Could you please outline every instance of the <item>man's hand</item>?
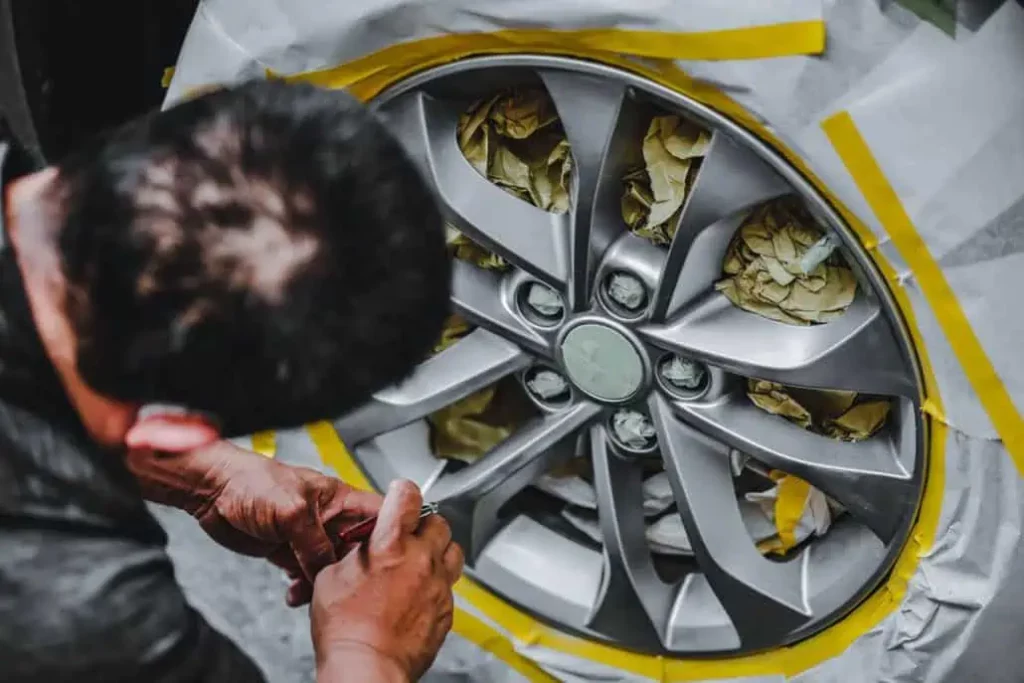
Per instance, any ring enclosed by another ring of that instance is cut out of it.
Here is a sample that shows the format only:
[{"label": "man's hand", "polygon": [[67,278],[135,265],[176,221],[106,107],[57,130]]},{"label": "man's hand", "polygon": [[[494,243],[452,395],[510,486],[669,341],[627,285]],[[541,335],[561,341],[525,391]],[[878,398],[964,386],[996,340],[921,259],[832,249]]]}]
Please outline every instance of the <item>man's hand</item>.
[{"label": "man's hand", "polygon": [[346,681],[406,681],[418,679],[430,666],[453,622],[453,598],[451,588],[462,572],[463,552],[451,539],[450,527],[438,514],[419,519],[422,498],[416,486],[404,480],[391,485],[370,541],[320,573],[315,582],[311,614],[313,640],[316,651],[319,683]]},{"label": "man's hand", "polygon": [[348,549],[337,542],[339,531],[378,512],[381,502],[379,494],[353,489],[339,480],[306,468],[294,467],[268,459],[227,442],[219,442],[210,446],[181,454],[155,454],[143,451],[132,451],[127,462],[140,482],[147,499],[181,508],[193,515],[214,540],[233,551],[252,556],[265,557],[285,570],[292,580],[287,597],[288,604],[295,606],[308,602],[312,593],[312,582],[323,568],[337,561]]}]

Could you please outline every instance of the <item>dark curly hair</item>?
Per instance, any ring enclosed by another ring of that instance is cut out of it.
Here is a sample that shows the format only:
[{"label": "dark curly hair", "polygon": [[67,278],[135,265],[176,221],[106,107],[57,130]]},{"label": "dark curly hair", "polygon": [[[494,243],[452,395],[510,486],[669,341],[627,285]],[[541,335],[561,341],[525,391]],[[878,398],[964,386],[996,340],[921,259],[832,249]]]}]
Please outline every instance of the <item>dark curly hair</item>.
[{"label": "dark curly hair", "polygon": [[368,399],[371,393],[406,377],[438,338],[448,307],[450,268],[445,252],[443,221],[430,189],[397,141],[364,106],[346,93],[275,81],[259,81],[209,93],[128,124],[104,136],[59,164],[58,186],[65,213],[59,246],[68,287],[66,308],[78,340],[77,368],[85,381],[98,392],[123,401],[173,403],[217,416],[228,435],[295,426],[315,419],[334,418]]}]

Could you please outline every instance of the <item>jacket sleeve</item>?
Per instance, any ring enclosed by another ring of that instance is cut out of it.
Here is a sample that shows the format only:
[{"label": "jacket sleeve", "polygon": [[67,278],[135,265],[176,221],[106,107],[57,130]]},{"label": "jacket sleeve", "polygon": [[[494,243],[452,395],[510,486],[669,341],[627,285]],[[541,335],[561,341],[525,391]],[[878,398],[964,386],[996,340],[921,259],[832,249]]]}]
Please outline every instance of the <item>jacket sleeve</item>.
[{"label": "jacket sleeve", "polygon": [[57,526],[17,528],[17,520],[8,525],[0,514],[0,678],[6,683],[103,681],[109,683],[136,681],[159,683],[262,683],[264,679],[257,666],[232,642],[209,626],[200,614],[190,607],[174,577],[173,567],[162,547],[127,538]]}]

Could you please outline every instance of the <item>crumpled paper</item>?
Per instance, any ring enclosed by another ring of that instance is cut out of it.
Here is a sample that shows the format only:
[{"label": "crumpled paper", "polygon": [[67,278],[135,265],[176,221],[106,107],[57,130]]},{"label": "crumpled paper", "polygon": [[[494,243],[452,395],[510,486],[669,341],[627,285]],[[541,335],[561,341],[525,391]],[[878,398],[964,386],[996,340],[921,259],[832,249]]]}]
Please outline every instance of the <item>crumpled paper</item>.
[{"label": "crumpled paper", "polygon": [[570,186],[573,164],[569,144],[559,121],[553,104],[545,91],[533,87],[503,91],[488,99],[476,103],[461,116],[458,129],[458,142],[465,156],[478,172],[506,191],[546,211],[554,213],[568,212]]},{"label": "crumpled paper", "polygon": [[857,281],[852,271],[835,251],[836,244],[822,232],[797,198],[787,197],[768,202],[753,211],[740,227],[729,248],[723,263],[725,278],[715,285],[733,304],[747,311],[777,321],[795,325],[826,323],[841,316],[855,299]]},{"label": "crumpled paper", "polygon": [[630,311],[635,311],[642,307],[646,299],[646,291],[642,283],[633,276],[615,272],[609,280],[607,293],[610,299]]},{"label": "crumpled paper", "polygon": [[[747,493],[739,502],[741,516],[759,551],[765,554],[783,555],[810,538],[823,536],[831,526],[833,515],[828,499],[824,494],[796,477],[773,472],[776,485],[765,491]],[[659,519],[647,528],[647,540],[652,551],[667,554],[692,554],[692,549],[680,516],[671,513]]]},{"label": "crumpled paper", "polygon": [[[509,437],[516,427],[536,412],[515,379],[508,379],[474,393],[431,414],[428,418],[431,429],[431,447],[434,454],[439,457],[471,462]],[[452,314],[446,322],[440,339],[433,350],[436,355],[469,333],[473,329],[462,317]]]},{"label": "crumpled paper", "polygon": [[624,190],[621,201],[622,217],[631,231],[657,245],[668,246],[674,236],[680,211],[712,138],[708,131],[679,116],[667,115],[653,117],[642,143],[644,166],[631,171],[623,178]]},{"label": "crumpled paper", "polygon": [[[786,197],[768,202],[753,211],[739,228],[725,256],[723,270],[727,276],[715,286],[735,305],[747,311],[780,322],[796,325],[826,323],[842,315],[853,301],[858,287],[855,276],[836,251],[838,243],[834,237],[823,233],[797,197]],[[748,395],[756,406],[770,413],[781,416],[811,431],[844,441],[859,441],[870,437],[883,426],[890,410],[890,402],[880,399],[863,399],[853,392],[788,388],[776,383],[752,379],[748,383]]]},{"label": "crumpled paper", "polygon": [[[810,538],[824,535],[832,525],[833,513],[830,503],[824,494],[791,475],[778,474],[776,485],[766,491],[749,493],[738,501],[741,517],[759,551],[765,554],[782,555]],[[693,555],[693,550],[679,514],[671,513],[661,516],[646,525],[645,535],[649,549],[655,553],[667,555]],[[656,516],[669,509],[673,503],[666,476],[657,475],[645,481],[644,512],[649,517]],[[603,540],[598,519],[591,511],[597,505],[577,505],[578,509],[568,509],[562,512],[563,518],[594,541],[600,544]],[[654,493],[655,486],[665,485],[664,498],[658,499]],[[576,491],[577,496],[585,500],[580,487]],[[658,501],[650,506],[649,501]]]},{"label": "crumpled paper", "polygon": [[749,379],[747,395],[758,408],[782,417],[810,431],[844,441],[861,441],[874,435],[885,423],[891,408],[890,400],[864,397],[849,391],[803,389],[786,386],[765,380]]},{"label": "crumpled paper", "polygon": [[534,283],[530,285],[527,296],[527,303],[537,312],[542,316],[547,318],[556,319],[562,314],[564,307],[560,298],[556,292],[545,285],[538,283]]},{"label": "crumpled paper", "polygon": [[[550,98],[543,89],[528,88],[502,91],[473,105],[460,118],[457,132],[460,149],[473,167],[490,181],[511,194],[551,213],[563,213],[569,210],[569,196],[573,165],[569,145]],[[473,461],[503,441],[523,422],[535,413],[520,383],[508,380],[484,389],[430,415],[433,452],[439,457]],[[447,239],[450,256],[486,269],[503,271],[510,267],[505,259],[484,249],[449,225]],[[446,324],[436,354],[472,330],[459,316],[452,316]],[[561,303],[545,287],[537,286],[530,291],[531,303],[555,316],[561,314]]]},{"label": "crumpled paper", "polygon": [[569,386],[566,380],[562,376],[555,372],[550,370],[540,370],[532,377],[527,380],[527,385],[533,393],[546,401],[558,400],[568,396],[569,392]]},{"label": "crumpled paper", "polygon": [[700,388],[704,382],[708,372],[703,365],[690,359],[683,359],[674,355],[662,369],[662,376],[670,385],[678,389],[692,391]]},{"label": "crumpled paper", "polygon": [[[738,501],[742,518],[761,553],[782,555],[812,536],[823,536],[830,527],[835,513],[842,511],[821,492],[797,477],[780,472],[764,470],[762,474],[772,480],[773,486],[767,490],[746,493]],[[597,500],[588,458],[580,457],[540,477],[535,483],[535,487],[571,505],[562,512],[562,517],[597,543],[603,542],[598,517]],[[692,548],[679,515],[667,512],[676,504],[668,476],[663,470],[645,477],[642,490],[644,516],[648,518],[645,535],[652,552],[670,555],[692,555]]]},{"label": "crumpled paper", "polygon": [[611,425],[615,437],[623,444],[630,448],[638,450],[648,448],[656,437],[656,431],[652,423],[644,414],[631,410],[620,410],[613,415]]},{"label": "crumpled paper", "polygon": [[[589,460],[580,457],[571,468],[564,467],[553,470],[542,476],[534,483],[535,487],[576,507],[592,511],[597,511],[596,493],[591,479]],[[643,509],[645,516],[655,516],[667,510],[675,502],[667,475],[663,471],[645,478],[643,485]]]},{"label": "crumpled paper", "polygon": [[[569,196],[573,165],[569,144],[556,115],[554,107],[546,93],[538,89],[521,89],[501,92],[486,100],[474,103],[460,118],[457,132],[459,146],[467,160],[482,175],[499,187],[523,200],[552,213],[565,213],[569,208]],[[504,270],[510,266],[501,256],[488,252],[449,226],[449,245],[455,257],[471,262],[482,268]]]},{"label": "crumpled paper", "polygon": [[514,378],[507,378],[433,413],[427,418],[431,427],[431,449],[436,456],[471,463],[508,438],[518,426],[536,414],[536,410]]},{"label": "crumpled paper", "polygon": [[834,514],[829,499],[820,491],[798,477],[773,470],[769,475],[777,483],[772,488],[762,492],[750,492],[745,495],[745,501],[759,505],[763,514],[771,520],[776,532],[773,536],[757,540],[758,549],[763,553],[782,555],[812,536],[819,537],[825,534],[831,526]]},{"label": "crumpled paper", "polygon": [[500,256],[487,251],[452,227],[448,226],[446,241],[450,255],[454,258],[474,264],[479,267],[488,270],[504,271],[510,268],[510,264]]}]

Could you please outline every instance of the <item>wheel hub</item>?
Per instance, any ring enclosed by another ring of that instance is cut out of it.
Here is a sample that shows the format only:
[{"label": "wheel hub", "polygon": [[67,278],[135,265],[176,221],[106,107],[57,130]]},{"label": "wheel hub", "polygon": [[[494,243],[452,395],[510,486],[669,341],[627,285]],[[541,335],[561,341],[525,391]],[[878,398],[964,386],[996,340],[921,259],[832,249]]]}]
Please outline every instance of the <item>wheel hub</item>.
[{"label": "wheel hub", "polygon": [[646,384],[647,362],[641,345],[628,331],[604,322],[587,319],[569,328],[562,338],[559,348],[562,364],[569,379],[578,390],[596,401],[614,405],[636,398]]}]

